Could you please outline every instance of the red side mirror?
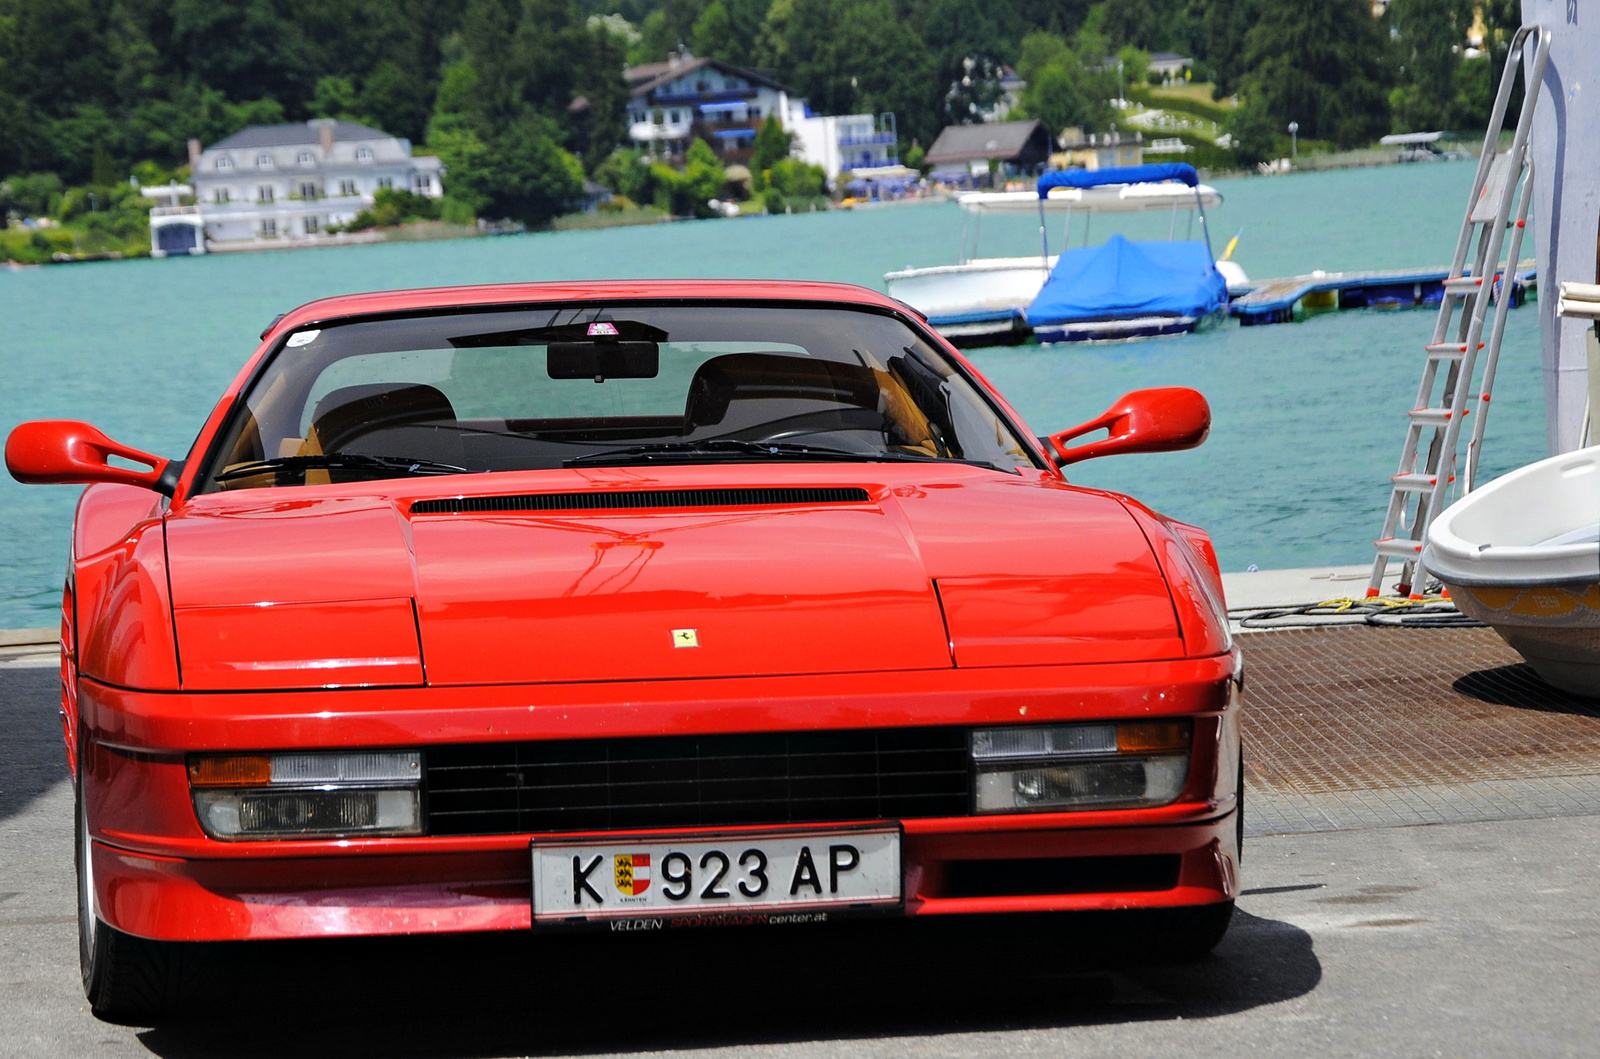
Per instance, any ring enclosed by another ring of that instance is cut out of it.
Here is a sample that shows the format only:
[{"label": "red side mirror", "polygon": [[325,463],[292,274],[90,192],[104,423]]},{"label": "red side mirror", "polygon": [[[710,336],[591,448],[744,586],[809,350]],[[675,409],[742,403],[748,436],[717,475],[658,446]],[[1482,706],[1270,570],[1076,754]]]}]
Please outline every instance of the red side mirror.
[{"label": "red side mirror", "polygon": [[[1126,394],[1096,419],[1044,439],[1053,458],[1059,466],[1110,454],[1173,451],[1196,447],[1206,439],[1212,421],[1207,400],[1198,391],[1180,386],[1133,391]],[[1065,442],[1101,429],[1109,430],[1108,438],[1068,448]]]},{"label": "red side mirror", "polygon": [[[88,423],[66,420],[45,420],[24,423],[16,427],[8,437],[5,449],[5,463],[12,476],[20,482],[34,484],[107,482],[145,487],[169,496],[173,494],[177,475],[167,473],[178,466],[171,461],[119,444]],[[108,461],[114,456],[146,466],[148,470],[114,466]]]}]

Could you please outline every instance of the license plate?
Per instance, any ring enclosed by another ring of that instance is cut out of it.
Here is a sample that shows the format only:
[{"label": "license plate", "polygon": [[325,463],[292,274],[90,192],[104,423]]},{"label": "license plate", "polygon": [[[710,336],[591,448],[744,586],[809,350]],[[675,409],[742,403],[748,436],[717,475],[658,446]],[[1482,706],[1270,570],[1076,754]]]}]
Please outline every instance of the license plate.
[{"label": "license plate", "polygon": [[860,827],[684,834],[664,833],[588,838],[554,837],[532,839],[533,920],[539,924],[606,920],[638,921],[615,929],[648,929],[679,918],[761,923],[826,919],[831,911],[898,908],[902,898],[901,833],[896,825],[877,825]]}]

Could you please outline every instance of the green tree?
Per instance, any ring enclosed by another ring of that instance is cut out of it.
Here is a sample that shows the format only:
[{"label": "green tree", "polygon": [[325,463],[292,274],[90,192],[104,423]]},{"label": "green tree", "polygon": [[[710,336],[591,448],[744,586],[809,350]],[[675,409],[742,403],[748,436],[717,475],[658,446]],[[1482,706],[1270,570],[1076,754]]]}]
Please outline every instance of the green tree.
[{"label": "green tree", "polygon": [[438,89],[434,113],[427,128],[427,144],[440,158],[447,171],[445,187],[446,207],[451,215],[480,216],[490,207],[490,197],[476,176],[488,162],[489,148],[480,136],[474,112],[479,94],[477,74],[469,62],[457,61],[447,66]]},{"label": "green tree", "polygon": [[712,0],[694,23],[690,37],[692,51],[698,56],[733,62],[743,59],[744,49],[741,42],[735,37],[733,23],[726,7],[721,0]]},{"label": "green tree", "polygon": [[360,211],[345,228],[349,231],[359,231],[373,228],[390,227],[421,221],[439,219],[441,206],[438,200],[399,189],[381,188],[374,194],[374,205],[369,209]]},{"label": "green tree", "polygon": [[360,120],[357,113],[360,108],[358,92],[354,84],[348,77],[330,75],[318,79],[314,87],[310,110],[313,116],[346,120]]},{"label": "green tree", "polygon": [[1278,123],[1263,102],[1251,97],[1232,111],[1227,122],[1227,130],[1231,138],[1235,159],[1242,165],[1251,166],[1278,158]]},{"label": "green tree", "polygon": [[754,190],[761,191],[766,181],[765,173],[778,162],[789,157],[793,150],[794,136],[774,117],[768,116],[759,128],[753,142],[751,165]]},{"label": "green tree", "polygon": [[1056,32],[1034,31],[1023,37],[1019,48],[1016,69],[1023,78],[1030,80],[1042,69],[1053,62],[1074,57],[1065,39]]},{"label": "green tree", "polygon": [[424,136],[434,97],[435,85],[431,77],[409,74],[396,60],[383,59],[363,78],[356,112],[364,116],[366,120],[389,133],[420,141]]},{"label": "green tree", "polygon": [[452,177],[485,204],[480,211],[490,216],[507,218],[538,226],[567,211],[580,199],[583,189],[583,169],[575,157],[560,148],[550,121],[531,115],[512,124],[486,145],[487,149],[472,155],[463,173],[452,169]]},{"label": "green tree", "polygon": [[1118,49],[1116,59],[1122,66],[1121,75],[1124,92],[1128,86],[1144,83],[1150,64],[1150,56],[1148,52],[1132,45],[1125,45]]},{"label": "green tree", "polygon": [[174,64],[179,71],[211,86],[223,86],[234,99],[267,98],[298,103],[308,97],[315,80],[310,70],[311,43],[294,20],[282,17],[270,0],[171,0],[171,42]]},{"label": "green tree", "polygon": [[787,60],[794,65],[789,82],[817,108],[834,113],[896,113],[900,134],[931,141],[943,123],[940,113],[942,91],[933,56],[918,34],[899,16],[890,0],[795,0],[786,27]]},{"label": "green tree", "polygon": [[1387,12],[1398,53],[1398,83],[1389,98],[1398,131],[1421,131],[1451,127],[1464,108],[1457,89],[1456,74],[1461,64],[1460,47],[1472,18],[1472,0],[1395,0]]},{"label": "green tree", "polygon": [[752,47],[752,63],[757,67],[778,71],[781,76],[789,76],[795,68],[789,54],[789,25],[794,13],[794,0],[772,0],[755,35]]},{"label": "green tree", "polygon": [[985,113],[990,111],[1004,96],[1002,81],[1004,71],[1001,64],[984,56],[972,55],[963,60],[958,75],[946,86],[943,103],[943,117],[952,124],[965,124],[981,122]]},{"label": "green tree", "polygon": [[772,186],[787,198],[816,198],[825,195],[827,178],[825,171],[819,166],[811,165],[795,158],[784,158],[774,163],[770,170]]},{"label": "green tree", "polygon": [[1022,115],[1040,120],[1053,137],[1069,126],[1091,129],[1105,128],[1111,122],[1111,111],[1106,102],[1115,92],[1115,74],[1107,75],[1103,69],[1088,69],[1076,50],[1056,35],[1042,31],[1028,34],[1022,41],[1017,70],[1028,83],[1022,99]]},{"label": "green tree", "polygon": [[1203,13],[1197,19],[1195,7],[1203,7],[1203,0],[1104,0],[1103,29],[1115,47],[1133,46],[1148,50],[1168,50],[1192,53],[1201,34],[1197,23],[1203,20]]},{"label": "green tree", "polygon": [[1115,46],[1149,46],[1160,30],[1161,23],[1173,14],[1170,8],[1177,6],[1156,0],[1104,0],[1103,29]]},{"label": "green tree", "polygon": [[[593,60],[609,64],[611,56],[597,57],[588,54],[596,40],[577,18],[572,0],[521,0],[521,18],[517,29],[513,59],[520,75],[520,100],[544,115],[560,123],[579,90],[579,65]],[[568,145],[583,149],[575,129],[569,121],[564,138]]]},{"label": "green tree", "polygon": [[754,61],[755,43],[770,7],[770,0],[721,0],[727,11],[731,26],[731,38],[734,43],[732,51],[733,61],[746,66],[752,65]]},{"label": "green tree", "polygon": [[594,180],[616,193],[637,203],[649,203],[654,199],[656,190],[650,162],[637,150],[630,148],[618,148],[597,167],[593,175]]},{"label": "green tree", "polygon": [[1219,98],[1234,93],[1247,69],[1245,62],[1245,44],[1247,33],[1259,16],[1260,0],[1194,0],[1196,49],[1198,54],[1213,70],[1215,90]]},{"label": "green tree", "polygon": [[50,215],[66,189],[59,176],[51,172],[14,176],[0,183],[0,217],[13,210],[25,217],[40,217]]},{"label": "green tree", "polygon": [[1454,78],[1456,102],[1459,108],[1455,123],[1458,128],[1476,130],[1486,128],[1490,119],[1497,83],[1492,77],[1492,56],[1481,55],[1475,58],[1462,61],[1456,69]]},{"label": "green tree", "polygon": [[722,196],[726,178],[724,167],[711,147],[702,139],[696,139],[685,153],[685,162],[675,195],[674,212],[691,212],[698,216],[712,216],[708,203],[712,199]]},{"label": "green tree", "polygon": [[650,13],[640,25],[640,39],[629,51],[629,65],[640,65],[664,61],[678,46],[680,39],[675,30],[669,23],[666,14],[658,9]]},{"label": "green tree", "polygon": [[973,121],[968,104],[975,104],[981,109],[987,109],[998,95],[995,73],[1001,64],[1015,59],[1015,43],[1021,34],[1021,26],[1008,4],[987,3],[982,0],[928,0],[920,18],[920,34],[931,53],[937,77],[946,97],[952,101],[946,107],[951,121]]},{"label": "green tree", "polygon": [[623,139],[626,129],[629,91],[622,77],[625,44],[601,25],[585,28],[588,60],[576,69],[575,100],[568,109],[569,119],[576,124],[571,141],[578,150],[586,167],[592,170],[603,162]]},{"label": "green tree", "polygon": [[1261,0],[1260,18],[1246,35],[1244,94],[1259,99],[1280,125],[1298,121],[1301,137],[1331,140],[1345,147],[1369,142],[1388,128],[1387,96],[1389,73],[1384,61],[1385,47],[1366,0],[1328,0],[1310,5],[1296,0]]},{"label": "green tree", "polygon": [[1044,67],[1030,80],[1022,102],[1025,114],[1041,121],[1053,138],[1068,127],[1095,128],[1101,125],[1103,105],[1089,98],[1083,90],[1081,68],[1065,62],[1055,62]]}]

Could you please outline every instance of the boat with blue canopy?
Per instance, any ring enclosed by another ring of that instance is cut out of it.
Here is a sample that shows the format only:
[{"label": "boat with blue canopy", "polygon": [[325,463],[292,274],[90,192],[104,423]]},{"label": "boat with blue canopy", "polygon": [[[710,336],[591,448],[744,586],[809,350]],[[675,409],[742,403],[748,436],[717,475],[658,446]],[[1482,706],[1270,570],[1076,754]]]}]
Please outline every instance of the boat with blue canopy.
[{"label": "boat with blue canopy", "polygon": [[[1037,185],[1043,260],[1050,259],[1044,205],[1059,189],[1162,188],[1186,196],[1200,227],[1199,237],[1176,238],[1176,218],[1166,241],[1129,240],[1118,232],[1099,245],[1086,245],[1063,248],[1050,267],[1048,277],[1024,313],[1035,338],[1042,343],[1122,340],[1186,333],[1226,317],[1229,281],[1212,252],[1203,212],[1206,203],[1196,171],[1186,163],[1168,163],[1085,171],[1080,169],[1043,173]],[[1070,237],[1070,216],[1062,240]]]},{"label": "boat with blue canopy", "polygon": [[[1168,182],[1093,186],[1050,186],[1042,197],[1037,191],[969,192],[956,199],[964,218],[956,264],[906,268],[885,275],[887,292],[925,314],[932,326],[957,346],[988,346],[1026,341],[1032,335],[1025,312],[1040,293],[1058,260],[1041,240],[1042,254],[1021,252],[1002,257],[979,257],[976,249],[987,218],[991,225],[986,242],[995,243],[995,228],[1017,235],[1016,219],[1039,217],[1039,239],[1047,218],[1064,218],[1062,241],[1072,234],[1073,221],[1080,218],[1086,240],[1096,214],[1167,215],[1169,235],[1176,236],[1183,214],[1192,227],[1195,204],[1211,207],[1222,203],[1221,195],[1208,185]],[[1241,269],[1230,261],[1219,262],[1231,284],[1249,282]]]}]

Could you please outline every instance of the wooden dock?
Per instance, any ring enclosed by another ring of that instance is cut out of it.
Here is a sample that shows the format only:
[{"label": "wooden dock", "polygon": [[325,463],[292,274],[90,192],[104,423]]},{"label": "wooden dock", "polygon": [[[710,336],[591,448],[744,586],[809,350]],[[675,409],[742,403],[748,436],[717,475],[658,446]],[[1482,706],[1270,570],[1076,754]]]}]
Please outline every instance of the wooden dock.
[{"label": "wooden dock", "polygon": [[[1443,294],[1442,281],[1450,274],[1447,267],[1316,273],[1302,276],[1253,281],[1246,293],[1232,300],[1229,312],[1245,326],[1292,322],[1297,307],[1303,310],[1412,307],[1438,304]],[[1513,306],[1520,306],[1536,284],[1535,261],[1524,258],[1515,270],[1512,290]]]}]

